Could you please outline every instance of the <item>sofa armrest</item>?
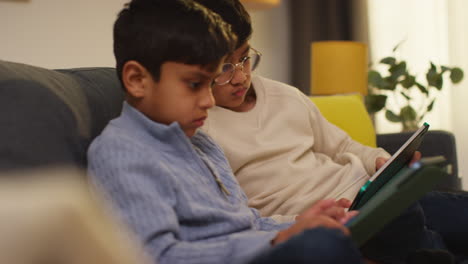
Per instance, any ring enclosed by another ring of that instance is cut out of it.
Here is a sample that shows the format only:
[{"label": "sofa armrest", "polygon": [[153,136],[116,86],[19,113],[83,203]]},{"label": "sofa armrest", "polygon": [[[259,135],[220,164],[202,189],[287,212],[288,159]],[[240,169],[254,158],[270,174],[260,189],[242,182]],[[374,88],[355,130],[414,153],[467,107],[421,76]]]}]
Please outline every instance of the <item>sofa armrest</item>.
[{"label": "sofa armrest", "polygon": [[[458,175],[458,168],[455,138],[453,134],[447,131],[433,130],[429,130],[426,134],[418,150],[421,152],[424,157],[428,157],[441,155],[446,158],[446,162],[440,165],[447,168],[447,173],[450,175],[436,186],[438,190],[461,190],[461,181]],[[377,134],[377,146],[383,148],[391,154],[397,151],[400,146],[414,133],[411,132],[404,132],[400,133]]]}]

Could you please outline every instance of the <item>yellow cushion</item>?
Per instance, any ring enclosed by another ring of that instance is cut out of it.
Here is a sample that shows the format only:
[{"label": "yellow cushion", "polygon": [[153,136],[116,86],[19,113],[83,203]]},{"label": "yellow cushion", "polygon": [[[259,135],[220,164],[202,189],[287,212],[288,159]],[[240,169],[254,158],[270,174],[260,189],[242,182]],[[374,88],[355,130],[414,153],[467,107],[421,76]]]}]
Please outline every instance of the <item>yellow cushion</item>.
[{"label": "yellow cushion", "polygon": [[351,138],[365,145],[376,147],[376,136],[374,127],[362,101],[362,97],[358,94],[350,94],[348,95],[315,96],[311,96],[311,99],[317,106],[325,118],[330,122],[341,128],[349,134]]}]

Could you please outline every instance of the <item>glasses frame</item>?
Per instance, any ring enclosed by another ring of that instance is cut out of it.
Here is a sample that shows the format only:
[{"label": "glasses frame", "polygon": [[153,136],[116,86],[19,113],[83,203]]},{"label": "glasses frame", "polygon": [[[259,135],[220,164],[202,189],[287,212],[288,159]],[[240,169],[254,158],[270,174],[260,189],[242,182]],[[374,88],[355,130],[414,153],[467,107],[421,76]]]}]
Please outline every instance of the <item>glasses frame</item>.
[{"label": "glasses frame", "polygon": [[215,81],[217,78],[222,75],[222,73],[217,76],[213,81],[213,85],[220,85],[218,86],[225,85],[229,83],[230,83],[235,74],[236,70],[240,67],[241,71],[245,74],[249,74],[253,72],[257,68],[260,63],[262,55],[262,53],[255,49],[251,47],[248,49],[252,51],[258,56],[258,59],[252,67],[250,73],[245,73],[244,70],[244,64],[247,60],[251,59],[251,56],[247,56],[243,57],[242,61],[239,62],[234,64],[232,63],[223,63],[222,66],[227,65],[232,65],[234,70],[232,72],[230,77],[225,81],[219,83]]}]

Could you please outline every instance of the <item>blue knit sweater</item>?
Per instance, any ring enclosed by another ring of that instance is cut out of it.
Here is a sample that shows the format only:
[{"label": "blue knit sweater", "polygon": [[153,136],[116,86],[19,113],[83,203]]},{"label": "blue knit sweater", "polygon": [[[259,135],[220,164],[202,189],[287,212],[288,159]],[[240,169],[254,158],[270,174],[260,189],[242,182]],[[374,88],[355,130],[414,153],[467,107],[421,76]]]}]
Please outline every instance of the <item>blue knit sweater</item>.
[{"label": "blue knit sweater", "polygon": [[159,263],[245,263],[269,248],[271,239],[275,237],[277,230],[285,228],[290,224],[279,224],[269,218],[262,218],[256,210],[248,207],[246,197],[232,173],[221,149],[207,136],[201,132],[196,133],[192,138],[188,139],[176,122],[168,126],[154,122],[124,102],[123,112],[120,117],[110,122],[103,132],[92,144],[88,152],[89,171],[92,179],[110,198],[118,213],[143,242],[149,254]]}]

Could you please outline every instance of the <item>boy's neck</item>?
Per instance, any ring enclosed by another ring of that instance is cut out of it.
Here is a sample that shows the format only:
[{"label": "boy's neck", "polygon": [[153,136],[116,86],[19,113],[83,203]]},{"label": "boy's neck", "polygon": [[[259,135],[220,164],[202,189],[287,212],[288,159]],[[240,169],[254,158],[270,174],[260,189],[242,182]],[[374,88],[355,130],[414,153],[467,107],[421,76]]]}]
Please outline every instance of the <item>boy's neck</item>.
[{"label": "boy's neck", "polygon": [[256,100],[257,98],[255,90],[252,86],[248,91],[242,104],[236,107],[229,109],[236,112],[247,112],[254,108],[256,104]]}]

